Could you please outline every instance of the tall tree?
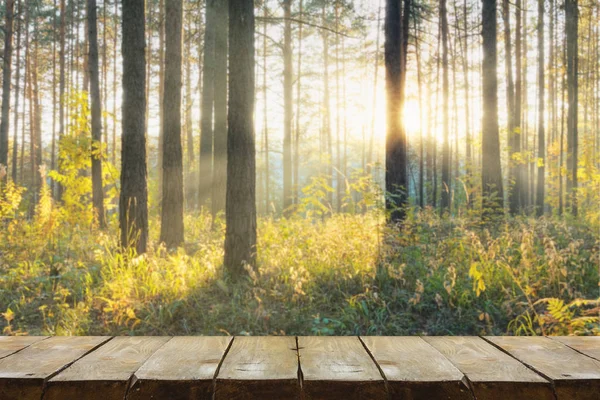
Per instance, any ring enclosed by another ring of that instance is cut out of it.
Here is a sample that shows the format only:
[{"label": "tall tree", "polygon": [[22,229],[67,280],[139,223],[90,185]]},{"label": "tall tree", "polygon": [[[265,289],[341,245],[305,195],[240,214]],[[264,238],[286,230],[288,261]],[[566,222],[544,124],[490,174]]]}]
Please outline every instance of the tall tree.
[{"label": "tall tree", "polygon": [[538,171],[536,193],[536,215],[541,217],[544,213],[545,189],[545,78],[544,29],[544,0],[538,0],[538,24],[537,28],[538,42],[538,156],[537,163]]},{"label": "tall tree", "polygon": [[[517,0],[515,6],[515,15],[516,23],[515,30],[516,72],[515,91],[514,114],[514,134],[510,136],[514,139],[511,144],[511,149],[514,155],[521,153],[521,144],[523,135],[522,122],[523,89],[522,68],[522,59],[523,55],[522,40],[522,0]],[[512,159],[508,161],[514,164],[515,171],[513,171],[515,183],[511,195],[516,197],[511,199],[511,213],[515,214],[515,204],[516,206],[516,211],[522,210],[525,205],[524,180],[524,169],[522,163],[517,164],[517,161]]]},{"label": "tall tree", "polygon": [[215,87],[214,83],[215,73],[215,45],[217,6],[218,0],[207,0],[206,5],[204,48],[204,57],[202,84],[201,115],[201,129],[199,159],[198,207],[202,208],[205,204],[211,192],[211,186],[213,174],[213,125],[214,95]]},{"label": "tall tree", "polygon": [[386,160],[385,188],[387,193],[386,200],[386,208],[389,212],[391,222],[399,222],[405,219],[406,213],[405,207],[408,203],[408,179],[407,140],[403,117],[403,111],[405,96],[406,68],[408,41],[408,23],[410,14],[411,0],[404,0],[404,6],[400,0],[386,0],[385,31],[385,55],[386,77],[387,113]]},{"label": "tall tree", "polygon": [[[6,0],[5,7],[4,49],[3,64],[3,81],[2,106],[0,126],[0,166],[4,167],[8,167],[8,139],[9,131],[11,83],[12,67],[12,43],[13,29],[14,7],[14,0]],[[7,178],[7,174],[4,174],[3,180]],[[0,182],[1,187],[2,182]]]},{"label": "tall tree", "polygon": [[[21,66],[20,62],[21,58],[21,25],[20,20],[18,17],[17,27],[16,58],[16,64],[15,62],[16,70],[15,95],[14,124],[13,142],[12,165],[12,179],[16,184],[17,180],[18,142],[19,103]],[[20,0],[17,0],[17,13],[20,13],[22,8]]]},{"label": "tall tree", "polygon": [[119,204],[119,216],[121,235],[121,243],[123,247],[133,247],[139,255],[147,251],[148,230],[148,220],[146,146],[146,136],[144,131],[146,102],[145,91],[146,60],[145,55],[145,0],[123,0],[122,9],[123,100],[122,111],[122,125],[121,188]]},{"label": "tall tree", "polygon": [[566,22],[565,26],[566,34],[567,80],[567,98],[568,104],[567,127],[567,169],[568,173],[567,184],[567,198],[572,214],[576,216],[578,214],[577,193],[578,182],[577,178],[578,154],[578,49],[578,37],[579,15],[578,4],[577,0],[565,0],[565,12]]},{"label": "tall tree", "polygon": [[482,166],[483,214],[484,218],[501,215],[503,211],[503,184],[502,180],[499,133],[498,116],[498,105],[497,56],[497,22],[496,17],[497,0],[483,0],[482,15],[483,61],[482,68],[483,102],[482,137],[482,151],[483,161]]},{"label": "tall tree", "polygon": [[[504,26],[505,62],[506,86],[507,116],[508,123],[507,126],[509,154],[509,166],[510,180],[516,182],[519,169],[513,157],[518,146],[517,144],[520,139],[516,130],[515,119],[516,110],[515,107],[515,85],[513,79],[512,50],[511,25],[510,20],[510,7],[509,0],[502,0],[502,15]],[[509,191],[509,204],[510,212],[513,216],[517,213],[519,206],[519,190],[517,186],[513,185],[512,190]]]},{"label": "tall tree", "polygon": [[93,205],[99,225],[102,229],[105,227],[104,208],[104,197],[102,179],[102,115],[99,76],[98,43],[96,0],[87,0],[88,37],[89,53],[88,57],[89,77],[91,104],[92,149],[92,189]]},{"label": "tall tree", "polygon": [[255,173],[254,112],[255,90],[255,21],[253,0],[229,0],[229,30],[230,44],[229,48],[230,76],[227,149],[228,151],[227,172],[226,229],[224,257],[224,264],[234,279],[242,274],[244,263],[253,266],[255,262],[256,232]]},{"label": "tall tree", "polygon": [[181,134],[181,106],[182,84],[182,29],[183,11],[182,0],[167,0],[166,5],[165,23],[170,28],[166,31],[165,40],[166,45],[165,54],[165,72],[163,105],[164,109],[163,130],[164,135],[163,150],[163,180],[161,226],[160,240],[169,248],[177,247],[183,243],[184,237],[183,210],[184,206],[183,185],[183,168]]},{"label": "tall tree", "polygon": [[284,127],[283,150],[283,209],[288,210],[291,205],[293,200],[292,187],[292,131],[293,109],[293,78],[292,55],[292,39],[291,16],[291,8],[292,0],[283,0],[284,18],[284,42],[283,49],[284,69],[283,73],[284,83]]},{"label": "tall tree", "polygon": [[[66,19],[66,5],[65,0],[60,0],[60,31],[59,35],[60,37],[59,72],[59,136],[58,134],[59,144],[65,133],[65,120],[66,96]],[[58,182],[57,187],[57,198],[60,200],[62,196],[63,187]],[[60,172],[60,161],[58,164]]]},{"label": "tall tree", "polygon": [[214,88],[213,92],[214,100],[214,131],[213,148],[214,160],[212,182],[211,208],[213,217],[220,212],[225,210],[226,196],[227,164],[227,71],[228,63],[227,59],[228,49],[228,6],[227,1],[217,1],[215,9],[214,64]]},{"label": "tall tree", "polygon": [[439,0],[442,47],[442,70],[443,74],[442,83],[443,98],[442,102],[443,106],[443,138],[442,161],[442,179],[441,202],[441,208],[442,214],[450,209],[451,184],[450,163],[450,144],[449,97],[449,76],[448,53],[448,29],[447,0]]}]

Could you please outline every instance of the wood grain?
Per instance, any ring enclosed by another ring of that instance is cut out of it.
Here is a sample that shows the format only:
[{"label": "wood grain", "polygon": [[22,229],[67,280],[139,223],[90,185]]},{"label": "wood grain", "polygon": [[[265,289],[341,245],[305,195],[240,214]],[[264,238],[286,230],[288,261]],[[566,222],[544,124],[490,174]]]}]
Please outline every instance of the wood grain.
[{"label": "wood grain", "polygon": [[357,337],[298,337],[298,344],[303,382],[303,393],[307,399],[325,399],[342,398],[346,400],[357,399],[382,399],[388,397],[387,391],[383,377],[372,359]]},{"label": "wood grain", "polygon": [[509,398],[513,400],[553,400],[554,396],[550,382],[529,369],[521,363],[478,337],[423,337],[423,339],[437,349],[453,363],[468,379],[474,394],[477,400],[504,400]]},{"label": "wood grain", "polygon": [[171,338],[165,337],[116,337],[108,343],[74,363],[69,367],[48,381],[44,400],[124,400],[130,379],[134,373],[152,354],[167,342]]},{"label": "wood grain", "polygon": [[295,337],[236,337],[223,361],[216,380],[215,399],[293,399],[299,397],[300,391],[298,376],[298,360]]},{"label": "wood grain", "polygon": [[43,340],[47,338],[46,336],[0,336],[0,359],[4,358],[25,348],[36,342]]},{"label": "wood grain", "polygon": [[577,336],[569,336],[567,337],[550,337],[551,339],[556,340],[572,348],[581,353],[600,361],[600,336],[589,336],[585,337]]},{"label": "wood grain", "polygon": [[373,357],[385,376],[392,399],[428,400],[433,398],[438,399],[453,399],[457,400],[472,399],[471,393],[464,381],[464,375],[438,351],[419,337],[362,337],[361,339]]},{"label": "wood grain", "polygon": [[45,381],[62,369],[110,339],[110,337],[53,337],[48,339],[36,342],[19,352],[0,360],[0,400],[40,400]]},{"label": "wood grain", "polygon": [[558,400],[598,400],[600,396],[600,362],[581,354],[561,343],[544,337],[486,337],[486,339],[537,371],[543,374],[553,381]]},{"label": "wood grain", "polygon": [[213,394],[213,380],[222,358],[232,339],[231,337],[174,337],[157,351],[138,369],[132,380],[132,385],[128,391],[127,400],[161,399],[180,400],[198,400],[211,399]]}]

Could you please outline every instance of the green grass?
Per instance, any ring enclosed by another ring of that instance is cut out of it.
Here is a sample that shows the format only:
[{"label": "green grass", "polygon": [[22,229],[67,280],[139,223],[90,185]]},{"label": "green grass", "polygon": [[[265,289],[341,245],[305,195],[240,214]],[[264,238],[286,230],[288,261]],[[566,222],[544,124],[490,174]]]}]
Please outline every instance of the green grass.
[{"label": "green grass", "polygon": [[386,228],[380,212],[371,211],[363,215],[338,214],[318,221],[300,217],[288,219],[260,218],[257,271],[249,271],[249,277],[234,285],[225,277],[221,263],[224,228],[221,220],[212,231],[209,215],[186,215],[186,246],[173,253],[155,245],[160,221],[151,220],[152,249],[141,258],[119,252],[117,244],[117,227],[113,217],[109,230],[102,233],[84,224],[80,225],[62,210],[40,208],[32,220],[4,213],[0,238],[0,313],[0,328],[6,334],[55,334],[216,335],[223,334],[248,335],[286,334],[290,335],[519,334],[598,334],[600,239],[596,230],[582,222],[553,219],[509,219],[488,230],[475,218],[440,218],[430,210],[412,215],[402,228]]}]

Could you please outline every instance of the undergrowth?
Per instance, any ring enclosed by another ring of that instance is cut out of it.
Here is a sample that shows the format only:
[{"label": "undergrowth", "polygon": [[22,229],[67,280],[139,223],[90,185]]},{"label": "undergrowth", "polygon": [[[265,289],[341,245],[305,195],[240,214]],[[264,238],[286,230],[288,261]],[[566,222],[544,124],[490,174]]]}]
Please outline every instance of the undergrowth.
[{"label": "undergrowth", "polygon": [[[152,248],[144,257],[119,251],[116,216],[110,216],[110,228],[103,232],[63,208],[53,206],[47,186],[43,186],[33,215],[24,199],[24,190],[9,183],[0,197],[0,328],[4,334],[96,335],[101,334],[170,335],[225,334],[246,335],[290,335],[519,334],[600,334],[598,317],[600,313],[599,292],[600,239],[597,228],[581,220],[555,218],[509,218],[492,226],[484,226],[476,216],[441,218],[431,209],[410,214],[404,226],[392,228],[385,226],[379,207],[370,207],[366,213],[326,215],[306,213],[285,219],[263,218],[259,220],[258,266],[244,281],[234,284],[225,277],[221,263],[224,226],[220,218],[214,225],[206,213],[186,214],[186,246],[174,252],[157,245],[159,220],[151,221]],[[88,207],[76,212],[90,214]]]}]

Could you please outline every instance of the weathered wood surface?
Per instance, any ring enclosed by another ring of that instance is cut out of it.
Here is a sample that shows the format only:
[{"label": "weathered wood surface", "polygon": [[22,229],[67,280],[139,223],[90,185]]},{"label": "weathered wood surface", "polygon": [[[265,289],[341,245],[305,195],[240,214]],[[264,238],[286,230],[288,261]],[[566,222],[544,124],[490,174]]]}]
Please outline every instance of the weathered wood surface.
[{"label": "weathered wood surface", "polygon": [[600,362],[592,358],[579,353],[559,341],[544,337],[486,337],[486,339],[498,346],[534,370],[552,380],[554,385],[558,400],[598,400],[600,396]]},{"label": "weathered wood surface", "polygon": [[110,339],[109,337],[52,337],[32,344],[25,349],[0,360],[0,400],[40,400],[44,386],[47,380],[67,366]]},{"label": "weathered wood surface", "polygon": [[478,337],[425,337],[424,339],[450,360],[468,379],[474,394],[477,400],[504,400],[509,398],[513,400],[550,400],[554,399],[551,385],[547,380],[529,369],[521,363],[502,351],[496,348]]},{"label": "weathered wood surface", "polygon": [[232,339],[231,337],[174,337],[151,356],[141,368],[134,374],[131,387],[127,396],[127,400],[161,399],[180,400],[194,399],[198,400],[211,399],[213,394],[213,381],[220,363]]},{"label": "weathered wood surface", "polygon": [[77,361],[48,381],[44,400],[121,400],[125,398],[130,378],[149,357],[170,339],[167,337],[116,337],[97,350],[85,357]]},{"label": "weathered wood surface", "polygon": [[20,336],[19,336],[0,336],[0,359],[4,358],[21,350],[29,346],[34,343],[47,338],[47,337]]},{"label": "weathered wood surface", "polygon": [[216,380],[215,398],[219,400],[238,399],[292,399],[299,398],[300,388],[298,377],[298,357],[295,337],[236,337],[222,363]]},{"label": "weathered wood surface", "polygon": [[303,388],[306,399],[378,399],[388,398],[384,380],[377,366],[366,351],[358,337],[298,337],[298,345],[303,382]]},{"label": "weathered wood surface", "polygon": [[582,337],[571,336],[567,337],[551,337],[551,339],[556,340],[581,353],[600,361],[600,336],[594,336]]},{"label": "weathered wood surface", "polygon": [[54,400],[58,399],[125,400],[160,399],[170,400],[235,399],[391,399],[414,400],[442,399],[471,400],[600,400],[600,338],[554,337],[328,337],[110,337],[0,337],[0,400]]},{"label": "weathered wood surface", "polygon": [[362,340],[383,373],[392,399],[411,399],[415,400],[446,399],[472,399],[472,395],[467,386],[465,377],[446,357],[419,337],[364,337]]}]

